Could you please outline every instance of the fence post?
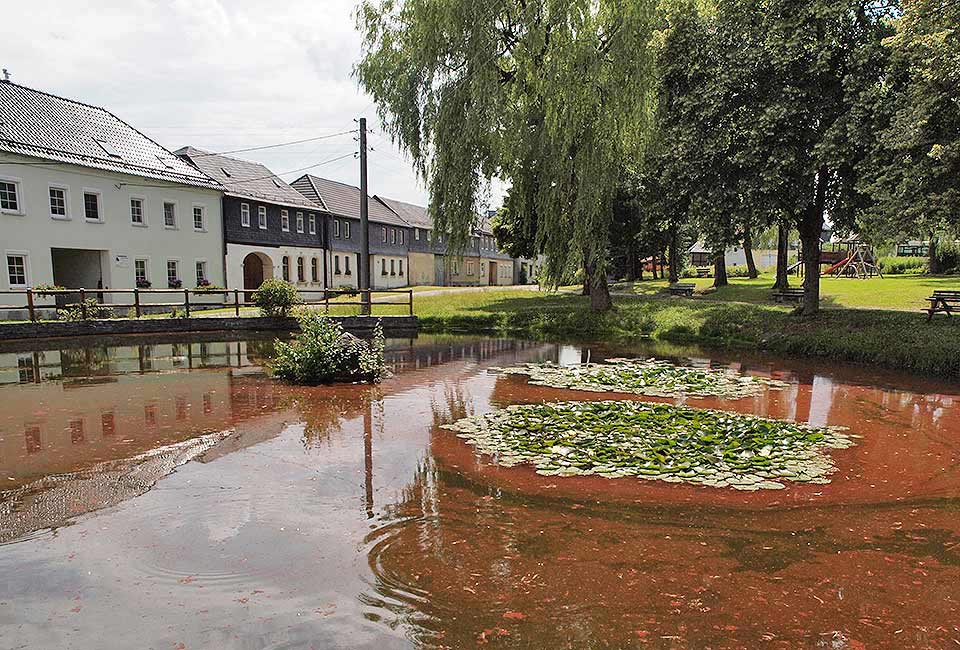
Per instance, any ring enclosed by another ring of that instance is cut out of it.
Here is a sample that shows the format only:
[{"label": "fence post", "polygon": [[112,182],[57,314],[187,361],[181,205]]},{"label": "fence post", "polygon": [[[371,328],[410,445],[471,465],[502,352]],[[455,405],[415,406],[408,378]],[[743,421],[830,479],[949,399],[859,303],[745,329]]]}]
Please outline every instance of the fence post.
[{"label": "fence post", "polygon": [[34,306],[34,298],[32,288],[27,288],[27,302],[28,312],[29,318],[31,322],[36,321],[36,318]]},{"label": "fence post", "polygon": [[139,288],[134,288],[134,300],[135,314],[137,318],[141,318],[141,313],[140,292]]},{"label": "fence post", "polygon": [[239,319],[240,313],[240,307],[239,290],[235,288],[233,291],[234,295],[235,314]]},{"label": "fence post", "polygon": [[330,294],[328,290],[324,290],[324,308],[325,314],[329,314],[329,298]]},{"label": "fence post", "polygon": [[413,296],[413,290],[409,288],[408,292],[409,298],[409,315],[412,316],[414,315]]},{"label": "fence post", "polygon": [[79,292],[81,311],[81,316],[82,320],[87,320],[87,307],[85,301],[85,289],[81,288]]},{"label": "fence post", "polygon": [[190,308],[189,293],[189,289],[184,289],[184,299],[185,317],[190,318]]}]

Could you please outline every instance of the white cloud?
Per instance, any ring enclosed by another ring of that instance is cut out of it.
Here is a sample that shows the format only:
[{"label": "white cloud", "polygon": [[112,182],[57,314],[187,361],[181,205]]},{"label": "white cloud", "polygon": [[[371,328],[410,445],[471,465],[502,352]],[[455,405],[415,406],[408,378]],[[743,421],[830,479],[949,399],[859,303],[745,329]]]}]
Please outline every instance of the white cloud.
[{"label": "white cloud", "polygon": [[[363,113],[378,132],[374,108],[351,75],[360,53],[361,39],[354,26],[354,0],[122,0],[118,1],[8,0],[0,49],[0,65],[11,70],[14,82],[107,108],[172,150],[187,144],[218,151],[299,139],[355,128],[354,119]],[[370,168],[370,192],[425,205],[426,192],[410,167],[384,137],[374,136]],[[304,167],[357,149],[349,135],[322,141],[241,155],[264,163],[277,173]],[[314,169],[313,173],[357,185],[357,162],[352,157]]]}]

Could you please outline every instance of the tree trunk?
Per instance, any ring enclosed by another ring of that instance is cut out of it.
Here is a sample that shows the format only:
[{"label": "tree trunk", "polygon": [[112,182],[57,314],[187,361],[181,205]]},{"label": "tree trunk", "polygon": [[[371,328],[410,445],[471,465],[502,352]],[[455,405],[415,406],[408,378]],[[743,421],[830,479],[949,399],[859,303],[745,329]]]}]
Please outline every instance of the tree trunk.
[{"label": "tree trunk", "polygon": [[656,255],[651,255],[650,260],[651,258],[652,279],[657,280],[658,279]]},{"label": "tree trunk", "polygon": [[788,272],[789,260],[789,229],[787,225],[783,223],[778,223],[777,261],[775,282],[773,289],[779,291],[786,290],[789,286]]},{"label": "tree trunk", "polygon": [[729,285],[727,275],[726,268],[725,251],[722,249],[714,252],[714,281],[713,286],[717,288]]},{"label": "tree trunk", "polygon": [[666,274],[664,269],[665,261],[665,256],[662,251],[658,254],[658,258],[660,265],[660,274],[661,278],[666,278]]},{"label": "tree trunk", "polygon": [[606,274],[598,272],[595,262],[591,262],[586,265],[588,274],[591,279],[590,297],[591,309],[596,312],[608,311],[612,305]]},{"label": "tree trunk", "polygon": [[589,264],[585,263],[584,266],[584,272],[582,292],[581,295],[586,296],[590,295],[591,291],[592,280],[591,273],[591,268],[592,268]]},{"label": "tree trunk", "polygon": [[815,315],[819,311],[820,259],[820,251],[826,201],[826,191],[828,180],[828,169],[823,165],[817,172],[815,196],[813,203],[809,205],[803,214],[803,219],[798,225],[801,239],[803,263],[805,276],[803,285],[804,295],[802,315],[807,316]]},{"label": "tree trunk", "polygon": [[753,256],[751,232],[749,228],[745,228],[743,238],[743,246],[749,278],[754,279],[758,277],[758,273],[754,258]]},{"label": "tree trunk", "polygon": [[672,232],[670,242],[668,247],[669,261],[669,282],[672,284],[679,282],[679,249],[676,232]]},{"label": "tree trunk", "polygon": [[634,247],[632,243],[626,245],[625,254],[625,268],[624,279],[628,282],[633,282],[636,278],[636,268]]},{"label": "tree trunk", "polygon": [[937,254],[937,248],[938,242],[936,236],[931,232],[929,239],[928,262],[928,272],[931,274],[939,274],[941,271]]}]

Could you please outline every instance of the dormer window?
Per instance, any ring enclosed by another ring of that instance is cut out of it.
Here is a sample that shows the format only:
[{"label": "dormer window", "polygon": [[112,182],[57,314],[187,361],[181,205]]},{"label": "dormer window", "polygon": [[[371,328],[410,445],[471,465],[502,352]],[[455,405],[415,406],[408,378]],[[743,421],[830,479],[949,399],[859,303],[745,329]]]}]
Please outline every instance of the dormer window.
[{"label": "dormer window", "polygon": [[115,158],[121,158],[119,151],[110,143],[104,140],[96,138],[93,138],[94,142],[108,155]]},{"label": "dormer window", "polygon": [[159,155],[156,155],[157,160],[167,169],[174,169],[173,163]]}]

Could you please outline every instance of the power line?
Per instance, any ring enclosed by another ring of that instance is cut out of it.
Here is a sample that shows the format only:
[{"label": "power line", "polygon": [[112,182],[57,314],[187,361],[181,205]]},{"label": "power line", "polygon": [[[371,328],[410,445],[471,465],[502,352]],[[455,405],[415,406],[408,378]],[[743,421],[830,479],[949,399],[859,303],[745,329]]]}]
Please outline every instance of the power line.
[{"label": "power line", "polygon": [[356,133],[356,129],[353,129],[336,133],[310,138],[267,145],[217,152],[207,152],[196,154],[190,157],[203,157],[255,151],[294,145],[299,144],[318,141],[353,133]]}]

